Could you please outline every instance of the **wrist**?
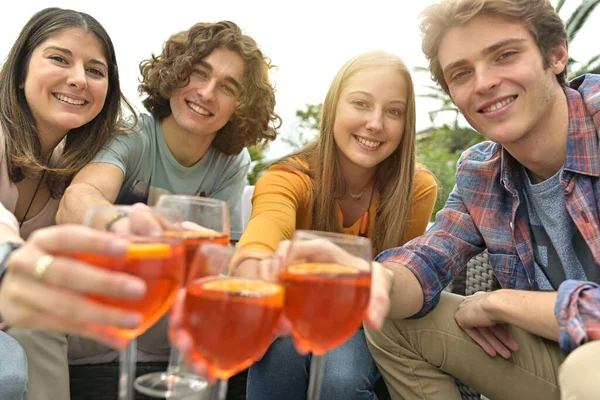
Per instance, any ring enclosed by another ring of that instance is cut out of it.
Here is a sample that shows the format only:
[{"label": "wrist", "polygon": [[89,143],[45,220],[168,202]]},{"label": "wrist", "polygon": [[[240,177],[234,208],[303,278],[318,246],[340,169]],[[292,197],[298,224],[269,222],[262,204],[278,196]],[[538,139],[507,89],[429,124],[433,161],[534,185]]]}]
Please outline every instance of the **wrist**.
[{"label": "wrist", "polygon": [[506,299],[507,294],[508,294],[506,289],[500,289],[491,292],[487,295],[482,304],[482,308],[489,318],[490,319],[499,323],[504,323],[506,319],[505,316],[505,311],[507,302]]}]

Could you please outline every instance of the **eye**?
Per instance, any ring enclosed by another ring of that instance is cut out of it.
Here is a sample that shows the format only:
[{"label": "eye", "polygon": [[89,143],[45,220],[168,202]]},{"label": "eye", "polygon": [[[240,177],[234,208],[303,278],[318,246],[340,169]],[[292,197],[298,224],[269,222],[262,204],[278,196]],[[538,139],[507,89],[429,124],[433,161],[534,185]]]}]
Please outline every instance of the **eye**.
[{"label": "eye", "polygon": [[366,101],[362,100],[355,100],[351,103],[360,108],[364,108],[368,107],[368,103]]},{"label": "eye", "polygon": [[67,62],[65,58],[59,55],[52,55],[48,57],[48,58],[60,63],[66,64]]},{"label": "eye", "polygon": [[207,76],[206,72],[200,69],[195,69],[194,71],[193,69],[193,74],[197,75],[198,76],[203,78],[207,77]]},{"label": "eye", "polygon": [[454,81],[462,78],[468,75],[469,71],[460,71],[452,75],[451,80]]},{"label": "eye", "polygon": [[509,51],[502,53],[498,58],[498,60],[501,60],[509,58],[517,54],[517,52],[515,51]]},{"label": "eye", "polygon": [[403,114],[401,109],[397,108],[392,108],[387,110],[387,113],[393,116],[398,117],[402,115]]},{"label": "eye", "polygon": [[234,95],[235,93],[234,89],[231,86],[227,85],[222,85],[223,91],[230,95]]},{"label": "eye", "polygon": [[98,76],[99,77],[105,77],[105,73],[101,70],[97,68],[89,68],[87,71],[93,74]]}]

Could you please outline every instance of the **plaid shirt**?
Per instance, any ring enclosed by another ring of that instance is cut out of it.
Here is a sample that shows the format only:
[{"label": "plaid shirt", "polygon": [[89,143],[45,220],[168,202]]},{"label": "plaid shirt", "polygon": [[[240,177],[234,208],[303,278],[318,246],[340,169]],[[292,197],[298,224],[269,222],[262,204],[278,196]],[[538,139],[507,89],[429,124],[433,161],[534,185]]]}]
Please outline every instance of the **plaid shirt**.
[{"label": "plaid shirt", "polygon": [[[468,260],[486,248],[495,274],[503,288],[526,290],[539,290],[535,281],[533,246],[527,210],[523,195],[523,185],[517,161],[500,145],[492,142],[485,142],[474,146],[463,153],[457,165],[456,184],[443,209],[437,214],[434,226],[423,236],[414,239],[403,246],[384,251],[376,259],[380,262],[394,262],[407,266],[419,280],[424,292],[424,307],[414,317],[424,316],[438,304],[441,291],[466,265]],[[599,145],[600,125],[600,75],[584,75],[571,82],[565,90],[569,111],[569,130],[567,154],[560,181],[564,188],[565,205],[591,251],[596,264],[600,266],[600,152]],[[565,281],[559,286],[555,312],[560,329],[560,346],[566,353],[589,340],[600,339],[600,284],[589,282]]]}]

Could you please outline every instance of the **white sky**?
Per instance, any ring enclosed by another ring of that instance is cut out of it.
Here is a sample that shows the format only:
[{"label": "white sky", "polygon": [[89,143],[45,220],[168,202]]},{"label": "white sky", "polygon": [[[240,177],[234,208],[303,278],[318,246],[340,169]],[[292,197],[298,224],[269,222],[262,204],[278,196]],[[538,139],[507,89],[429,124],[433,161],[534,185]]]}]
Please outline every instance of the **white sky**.
[{"label": "white sky", "polygon": [[[109,33],[116,48],[122,88],[125,94],[139,109],[143,109],[137,95],[139,62],[160,51],[165,40],[173,33],[187,29],[196,22],[212,22],[227,19],[236,23],[248,34],[253,37],[278,68],[272,76],[277,88],[277,100],[276,111],[283,119],[280,136],[293,135],[297,127],[295,112],[306,104],[322,102],[330,83],[338,69],[350,58],[365,51],[380,49],[400,55],[410,68],[427,65],[420,49],[419,14],[433,0],[369,0],[365,1],[345,0],[306,0],[302,1],[274,0],[238,0],[208,1],[174,0],[160,2],[135,0],[112,1],[50,0],[29,0],[23,1],[5,0],[0,18],[0,60],[4,60],[21,29],[34,12],[46,7],[55,6],[86,12],[95,17]],[[571,48],[570,55],[577,59],[587,59],[600,52],[592,27],[600,24],[600,8],[594,14]],[[423,129],[430,125],[427,112],[435,108],[436,104],[417,98],[417,129]],[[284,156],[289,149],[278,140],[270,146],[269,158]],[[423,93],[422,85],[430,84],[428,74],[413,74],[417,93]],[[567,0],[562,15],[564,19],[581,0]]]}]

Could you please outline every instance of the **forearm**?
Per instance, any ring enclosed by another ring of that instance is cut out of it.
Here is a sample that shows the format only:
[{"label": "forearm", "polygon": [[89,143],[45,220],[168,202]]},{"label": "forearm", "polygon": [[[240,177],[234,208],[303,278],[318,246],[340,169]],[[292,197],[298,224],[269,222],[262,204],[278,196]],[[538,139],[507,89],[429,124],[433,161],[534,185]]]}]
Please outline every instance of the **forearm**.
[{"label": "forearm", "polygon": [[393,280],[390,293],[390,311],[387,318],[396,319],[403,319],[414,315],[422,309],[424,301],[423,290],[416,276],[407,268],[400,264],[388,262],[381,264],[387,269],[393,272]]},{"label": "forearm", "polygon": [[75,183],[68,187],[60,203],[60,206],[56,218],[57,224],[65,224],[69,223],[76,224],[82,224],[89,207],[96,205],[110,205],[112,204],[97,188],[90,184],[83,182],[81,183]]},{"label": "forearm", "polygon": [[559,339],[559,330],[558,323],[554,314],[554,309],[557,298],[557,292],[524,291],[507,289],[500,289],[490,294],[484,304],[486,311],[490,313],[491,319],[500,323],[505,323],[516,326],[531,333],[556,341]]}]

